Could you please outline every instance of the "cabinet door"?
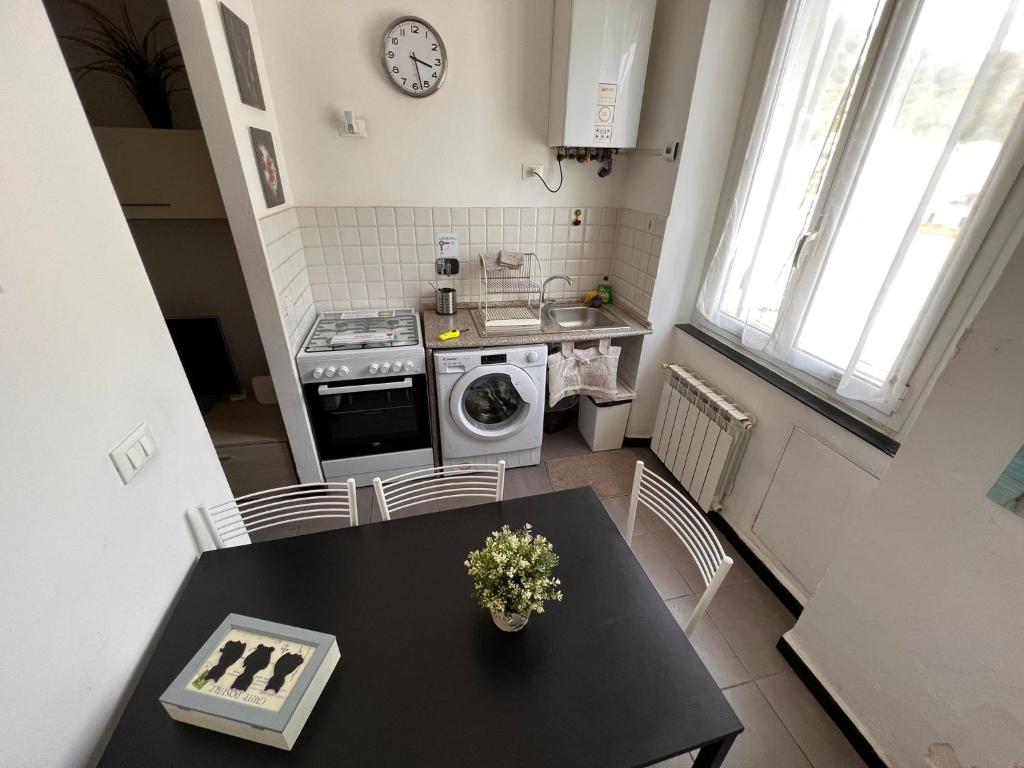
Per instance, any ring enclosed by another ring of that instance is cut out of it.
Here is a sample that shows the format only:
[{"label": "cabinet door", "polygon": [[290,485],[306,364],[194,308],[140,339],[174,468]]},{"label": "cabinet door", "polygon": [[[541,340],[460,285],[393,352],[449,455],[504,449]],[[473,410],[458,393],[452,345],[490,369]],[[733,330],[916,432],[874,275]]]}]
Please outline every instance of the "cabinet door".
[{"label": "cabinet door", "polygon": [[867,499],[878,485],[878,479],[802,429],[794,428],[752,528],[755,535],[778,559],[809,595],[813,593],[844,538],[862,513]]}]

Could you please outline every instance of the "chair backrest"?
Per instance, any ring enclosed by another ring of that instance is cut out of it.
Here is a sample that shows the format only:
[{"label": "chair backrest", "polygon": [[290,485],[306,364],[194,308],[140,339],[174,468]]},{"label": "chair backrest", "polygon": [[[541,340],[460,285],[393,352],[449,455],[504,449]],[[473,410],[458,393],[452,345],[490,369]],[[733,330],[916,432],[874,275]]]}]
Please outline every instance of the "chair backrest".
[{"label": "chair backrest", "polygon": [[379,477],[373,479],[377,504],[384,520],[390,520],[392,513],[426,502],[460,498],[485,498],[489,500],[502,501],[504,489],[505,463],[502,459],[496,464],[471,463],[448,465],[404,473],[384,480]]},{"label": "chair backrest", "polygon": [[720,586],[733,563],[732,559],[726,555],[716,535],[702,513],[692,502],[660,476],[646,467],[641,460],[636,465],[627,521],[626,539],[631,545],[638,505],[642,504],[663,521],[672,533],[676,535],[694,560],[704,582],[705,590],[684,628],[688,636]]},{"label": "chair backrest", "polygon": [[318,519],[345,519],[352,527],[359,524],[355,480],[350,478],[346,483],[333,482],[300,484],[261,491],[238,497],[210,507],[199,506],[204,522],[218,549],[239,544],[236,540],[251,533],[280,526]]}]

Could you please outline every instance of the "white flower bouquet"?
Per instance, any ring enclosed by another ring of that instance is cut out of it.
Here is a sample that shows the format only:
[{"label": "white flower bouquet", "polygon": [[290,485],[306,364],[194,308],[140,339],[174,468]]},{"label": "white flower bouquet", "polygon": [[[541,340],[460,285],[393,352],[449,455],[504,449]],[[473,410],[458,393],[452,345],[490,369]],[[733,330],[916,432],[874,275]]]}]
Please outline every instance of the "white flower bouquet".
[{"label": "white flower bouquet", "polygon": [[[531,525],[527,523],[523,529],[513,531],[506,525],[486,538],[483,548],[470,552],[465,562],[469,575],[474,579],[474,595],[481,606],[490,610],[497,626],[510,632],[522,627],[532,612],[543,613],[545,601],[562,601],[561,581],[551,575],[559,560],[551,544],[544,536],[533,534]],[[498,620],[507,618],[512,628],[508,629]]]}]

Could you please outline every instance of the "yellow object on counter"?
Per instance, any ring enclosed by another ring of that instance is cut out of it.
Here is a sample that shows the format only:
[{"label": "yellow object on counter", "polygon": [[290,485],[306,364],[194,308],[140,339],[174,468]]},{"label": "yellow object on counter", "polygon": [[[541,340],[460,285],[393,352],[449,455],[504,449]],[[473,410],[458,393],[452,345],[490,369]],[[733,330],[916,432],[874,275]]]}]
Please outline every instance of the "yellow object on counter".
[{"label": "yellow object on counter", "polygon": [[586,306],[589,306],[592,300],[598,297],[599,295],[598,291],[594,290],[587,293],[584,298],[582,303]]},{"label": "yellow object on counter", "polygon": [[458,329],[455,329],[439,334],[438,339],[441,341],[447,341],[456,339],[461,336],[462,331]]}]

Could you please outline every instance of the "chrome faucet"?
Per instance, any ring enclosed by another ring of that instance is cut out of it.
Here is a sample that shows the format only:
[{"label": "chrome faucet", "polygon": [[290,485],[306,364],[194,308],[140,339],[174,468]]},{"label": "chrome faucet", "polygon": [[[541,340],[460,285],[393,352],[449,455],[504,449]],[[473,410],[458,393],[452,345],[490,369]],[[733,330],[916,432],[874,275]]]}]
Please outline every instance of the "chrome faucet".
[{"label": "chrome faucet", "polygon": [[551,281],[559,279],[566,281],[569,286],[573,286],[574,282],[573,279],[566,275],[560,274],[555,274],[547,278],[542,284],[540,298],[540,309],[542,316],[547,304],[552,303],[546,299],[547,286]]}]

